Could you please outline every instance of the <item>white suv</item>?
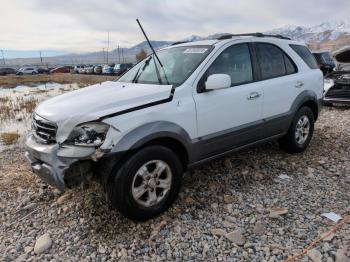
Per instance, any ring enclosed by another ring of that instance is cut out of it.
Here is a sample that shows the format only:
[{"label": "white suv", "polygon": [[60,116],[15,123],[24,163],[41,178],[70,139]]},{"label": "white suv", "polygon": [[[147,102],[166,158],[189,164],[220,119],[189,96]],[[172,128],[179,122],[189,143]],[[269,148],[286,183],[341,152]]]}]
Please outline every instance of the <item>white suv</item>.
[{"label": "white suv", "polygon": [[72,92],[47,100],[37,107],[33,116],[32,130],[26,138],[26,157],[30,161],[33,171],[50,184],[62,190],[93,178],[98,179],[104,187],[108,197],[114,206],[127,217],[136,220],[146,220],[163,212],[173,203],[179,193],[183,173],[208,161],[256,144],[278,138],[282,148],[291,153],[303,152],[309,144],[314,130],[314,124],[319,114],[323,90],[323,77],[312,54],[304,45],[278,36],[266,37],[260,34],[251,37],[227,35],[219,39],[178,44],[163,49],[143,60],[114,82],[106,82]]},{"label": "white suv", "polygon": [[24,68],[20,68],[17,72],[16,75],[33,75],[38,74],[38,72],[36,68],[32,67],[22,67]]}]

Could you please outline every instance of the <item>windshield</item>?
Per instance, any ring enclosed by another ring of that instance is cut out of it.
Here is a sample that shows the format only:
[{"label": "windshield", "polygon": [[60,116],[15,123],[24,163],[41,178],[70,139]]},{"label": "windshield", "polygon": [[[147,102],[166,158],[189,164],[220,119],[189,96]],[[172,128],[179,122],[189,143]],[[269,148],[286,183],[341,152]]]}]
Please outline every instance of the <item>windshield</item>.
[{"label": "windshield", "polygon": [[[158,84],[167,85],[168,83],[171,85],[178,86],[182,84],[192,73],[210,52],[213,48],[210,46],[187,46],[185,47],[175,47],[159,51],[157,54],[164,68],[162,68],[156,58],[152,55],[148,57],[124,74],[118,81],[123,82],[149,84]],[[158,68],[160,76],[160,82],[158,78],[156,66]]]}]

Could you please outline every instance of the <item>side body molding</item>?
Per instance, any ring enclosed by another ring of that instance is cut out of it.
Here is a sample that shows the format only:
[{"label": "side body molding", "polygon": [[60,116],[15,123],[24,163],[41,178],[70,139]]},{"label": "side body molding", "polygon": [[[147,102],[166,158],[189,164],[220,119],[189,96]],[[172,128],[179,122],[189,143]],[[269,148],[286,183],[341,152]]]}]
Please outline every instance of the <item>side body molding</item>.
[{"label": "side body molding", "polygon": [[188,154],[189,158],[191,158],[191,139],[187,132],[183,128],[176,124],[171,122],[163,121],[156,121],[138,127],[133,130],[127,134],[112,148],[111,153],[126,152],[124,151],[135,149],[140,147],[146,143],[152,140],[162,138],[171,138],[176,140],[181,143],[186,150]]}]

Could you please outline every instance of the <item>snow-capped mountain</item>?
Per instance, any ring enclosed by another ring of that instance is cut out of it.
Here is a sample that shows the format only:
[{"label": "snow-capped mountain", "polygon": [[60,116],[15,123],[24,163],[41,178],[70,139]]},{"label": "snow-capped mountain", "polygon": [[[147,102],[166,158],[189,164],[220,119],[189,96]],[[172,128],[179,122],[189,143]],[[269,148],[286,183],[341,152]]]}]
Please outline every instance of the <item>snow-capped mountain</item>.
[{"label": "snow-capped mountain", "polygon": [[308,43],[312,42],[323,43],[321,42],[336,40],[341,37],[350,37],[350,20],[344,20],[346,21],[331,22],[327,22],[314,26],[309,27],[301,26],[289,25],[266,32],[272,34],[278,34],[289,37],[296,40],[304,41]]}]

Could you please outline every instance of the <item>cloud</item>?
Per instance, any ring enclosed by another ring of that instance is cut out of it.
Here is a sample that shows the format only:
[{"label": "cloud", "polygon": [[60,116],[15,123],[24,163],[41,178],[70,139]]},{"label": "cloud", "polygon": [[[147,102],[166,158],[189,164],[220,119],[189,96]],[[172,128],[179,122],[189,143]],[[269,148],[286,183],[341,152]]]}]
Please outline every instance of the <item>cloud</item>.
[{"label": "cloud", "polygon": [[51,49],[80,52],[98,50],[104,47],[108,31],[110,31],[111,46],[114,47],[118,44],[125,46],[130,46],[144,40],[134,19],[139,17],[151,39],[164,40],[178,40],[193,34],[200,35],[207,35],[222,32],[248,32],[265,31],[288,24],[307,25],[313,25],[329,20],[347,19],[350,6],[349,0],[337,0],[333,1],[325,0],[296,0],[292,1],[280,0],[234,0],[175,0],[106,0],[102,1],[94,0],[72,0],[68,1],[56,0],[28,0],[24,1],[17,0],[1,1],[0,8],[3,12],[0,17],[0,48],[28,50]]}]

